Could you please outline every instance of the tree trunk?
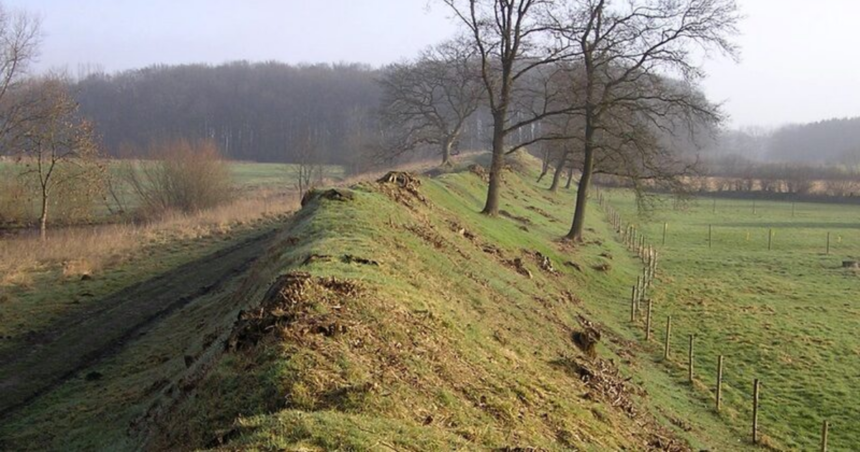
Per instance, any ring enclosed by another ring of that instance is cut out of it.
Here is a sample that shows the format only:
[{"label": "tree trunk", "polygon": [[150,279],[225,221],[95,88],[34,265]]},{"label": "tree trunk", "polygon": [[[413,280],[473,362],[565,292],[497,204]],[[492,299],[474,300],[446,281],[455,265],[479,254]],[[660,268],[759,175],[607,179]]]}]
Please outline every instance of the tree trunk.
[{"label": "tree trunk", "polygon": [[562,174],[563,174],[567,158],[567,152],[563,152],[558,164],[554,172],[552,183],[549,189],[552,192],[557,192],[560,182]]},{"label": "tree trunk", "polygon": [[42,194],[41,211],[39,225],[40,223],[40,237],[43,242],[47,239],[47,227],[48,205],[48,195],[47,191],[43,189]]},{"label": "tree trunk", "polygon": [[542,170],[536,183],[540,183],[543,178],[545,177],[548,172],[549,168],[549,158],[550,154],[548,150],[544,150],[542,157]]},{"label": "tree trunk", "polygon": [[451,165],[451,152],[453,144],[453,139],[447,139],[443,139],[441,153],[442,151],[442,161],[441,166],[447,166]]},{"label": "tree trunk", "polygon": [[501,182],[502,174],[504,167],[504,158],[505,154],[504,143],[504,127],[505,127],[503,114],[498,113],[494,113],[493,144],[492,160],[490,169],[488,193],[485,207],[482,212],[489,216],[497,216],[499,209]]},{"label": "tree trunk", "polygon": [[565,188],[570,190],[572,182],[574,173],[574,169],[571,165],[568,169],[568,177]]},{"label": "tree trunk", "polygon": [[[597,112],[594,100],[596,91],[595,84],[596,79],[592,53],[593,49],[583,39],[582,43],[586,77],[585,127],[584,146],[584,160],[581,175],[578,186],[576,203],[572,226],[565,238],[578,243],[583,241],[583,234],[588,195],[588,190],[592,175],[594,164],[594,138],[597,119]],[[602,1],[598,7],[602,8]]]},{"label": "tree trunk", "polygon": [[594,160],[593,137],[593,129],[590,124],[586,124],[586,132],[585,157],[581,177],[578,186],[576,204],[572,226],[565,238],[578,242],[582,242],[587,202],[588,198],[588,191],[593,171]]}]

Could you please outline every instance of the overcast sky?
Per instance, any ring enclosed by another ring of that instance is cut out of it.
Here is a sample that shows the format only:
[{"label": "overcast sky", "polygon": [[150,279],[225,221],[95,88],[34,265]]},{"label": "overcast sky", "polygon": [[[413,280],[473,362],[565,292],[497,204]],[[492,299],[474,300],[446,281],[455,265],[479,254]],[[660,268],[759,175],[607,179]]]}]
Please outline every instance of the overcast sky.
[{"label": "overcast sky", "polygon": [[[4,0],[5,5],[34,12],[42,17],[45,38],[39,69],[63,67],[74,72],[80,65],[95,64],[110,72],[160,63],[220,63],[233,60],[301,62],[362,62],[379,65],[415,55],[419,49],[450,36],[455,28],[441,4],[424,0]],[[747,18],[737,39],[743,53],[740,65],[723,58],[705,64],[709,76],[703,87],[713,100],[724,101],[734,126],[758,125],[769,126],[837,117],[860,116],[860,39],[857,34],[860,0],[737,0]]]}]

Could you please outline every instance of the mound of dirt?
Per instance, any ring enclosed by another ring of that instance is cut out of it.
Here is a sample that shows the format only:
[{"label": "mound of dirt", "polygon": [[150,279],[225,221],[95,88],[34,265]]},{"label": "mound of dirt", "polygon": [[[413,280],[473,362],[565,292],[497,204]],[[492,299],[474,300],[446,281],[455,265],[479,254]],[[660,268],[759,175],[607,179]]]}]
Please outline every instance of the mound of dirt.
[{"label": "mound of dirt", "polygon": [[575,344],[590,358],[596,358],[596,346],[601,338],[601,332],[592,326],[587,326],[581,331],[577,331],[573,333],[572,338]]},{"label": "mound of dirt", "polygon": [[377,181],[383,189],[384,192],[395,201],[403,204],[412,207],[412,200],[416,199],[426,204],[427,200],[420,192],[421,180],[411,173],[396,171],[391,171]]},{"label": "mound of dirt", "polygon": [[489,182],[489,175],[487,171],[481,165],[477,164],[473,164],[468,167],[468,169],[470,172],[478,176],[481,180],[485,182]]},{"label": "mound of dirt", "polygon": [[[338,319],[336,312],[342,308],[342,303],[356,296],[361,289],[357,283],[333,278],[314,277],[302,272],[295,272],[280,276],[266,294],[260,307],[241,312],[226,345],[228,350],[241,350],[253,347],[267,337],[286,333],[287,329],[296,334],[321,334],[329,337],[346,332],[347,327]],[[319,314],[315,306],[320,303],[329,304],[334,314]]]},{"label": "mound of dirt", "polygon": [[535,252],[534,255],[536,259],[538,266],[544,271],[551,274],[557,274],[558,272],[554,267],[550,258],[547,256],[539,252]]},{"label": "mound of dirt", "polygon": [[350,201],[354,199],[354,195],[350,190],[338,188],[333,188],[326,190],[320,190],[312,189],[305,193],[301,201],[301,206],[304,207],[315,200],[324,199],[338,201]]},{"label": "mound of dirt", "polygon": [[612,268],[612,266],[608,263],[601,263],[603,264],[599,264],[592,267],[593,269],[599,272],[609,272]]}]

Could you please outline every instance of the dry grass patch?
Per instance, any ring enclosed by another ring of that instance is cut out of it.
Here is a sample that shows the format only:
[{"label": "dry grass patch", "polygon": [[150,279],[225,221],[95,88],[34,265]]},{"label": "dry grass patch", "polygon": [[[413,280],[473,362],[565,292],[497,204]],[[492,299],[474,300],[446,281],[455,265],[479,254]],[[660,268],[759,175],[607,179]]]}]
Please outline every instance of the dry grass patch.
[{"label": "dry grass patch", "polygon": [[91,276],[120,264],[138,258],[146,246],[156,246],[180,240],[198,239],[214,235],[226,235],[238,228],[246,227],[281,217],[298,208],[298,196],[293,194],[272,195],[263,192],[253,197],[237,200],[231,203],[195,213],[170,212],[144,225],[126,224],[109,225],[81,228],[72,228],[51,232],[45,242],[33,235],[23,235],[8,237],[0,241],[0,286],[25,286],[32,283],[33,275],[58,270],[64,278],[80,277],[85,274]]}]

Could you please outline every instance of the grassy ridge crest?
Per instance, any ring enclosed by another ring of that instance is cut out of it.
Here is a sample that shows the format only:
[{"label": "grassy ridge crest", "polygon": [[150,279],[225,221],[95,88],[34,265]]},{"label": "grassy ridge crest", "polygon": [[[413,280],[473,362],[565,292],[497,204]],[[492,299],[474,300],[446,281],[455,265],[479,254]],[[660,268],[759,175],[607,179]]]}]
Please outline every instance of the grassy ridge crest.
[{"label": "grassy ridge crest", "polygon": [[[703,404],[656,378],[648,388],[632,376],[657,366],[639,360],[633,332],[621,327],[628,281],[640,271],[635,260],[613,239],[594,208],[586,245],[575,248],[557,239],[565,232],[572,193],[551,193],[533,183],[539,169],[538,163],[520,155],[505,176],[503,216],[491,219],[478,213],[486,186],[479,173],[465,169],[402,183],[362,183],[347,190],[321,191],[298,213],[291,230],[291,245],[275,251],[280,276],[258,308],[242,314],[224,357],[164,422],[154,448],[286,449],[291,450],[514,450],[521,447],[542,450],[686,450],[706,444],[730,444],[730,434],[703,417],[699,422],[676,422],[704,411]],[[575,346],[572,335],[593,324],[604,332],[593,361]],[[658,409],[653,401],[674,396],[673,402]]]}]

